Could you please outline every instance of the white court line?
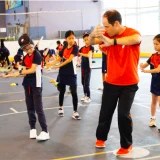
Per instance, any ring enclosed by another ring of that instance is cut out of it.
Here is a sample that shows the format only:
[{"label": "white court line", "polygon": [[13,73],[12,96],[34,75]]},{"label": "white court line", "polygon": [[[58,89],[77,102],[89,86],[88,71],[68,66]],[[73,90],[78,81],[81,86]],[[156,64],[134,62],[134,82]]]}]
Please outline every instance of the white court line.
[{"label": "white court line", "polygon": [[160,160],[160,156],[152,156],[154,157],[142,158],[137,160],[151,160],[159,158]]},{"label": "white court line", "polygon": [[[150,107],[148,107],[142,104],[138,103],[132,103],[135,104],[144,108],[150,109]],[[158,112],[160,112],[160,110],[155,111]]]},{"label": "white court line", "polygon": [[[15,113],[11,113],[1,114],[0,117],[7,116],[8,115],[19,114],[27,112],[28,111],[20,111],[22,112]],[[84,107],[88,105],[92,106],[93,105],[101,105],[101,102],[100,104],[98,103],[90,104],[86,104],[78,103],[79,106]],[[138,103],[133,103],[140,106],[141,106],[145,108],[150,109],[150,108],[145,106]],[[44,110],[56,109],[60,107],[55,107],[53,108],[44,108]],[[21,100],[16,100],[12,101],[10,101],[7,103],[14,102],[18,102]],[[65,108],[68,107],[74,107],[72,106],[64,106]],[[53,96],[50,97],[51,99]],[[48,97],[46,97],[46,98],[50,98]],[[8,102],[6,101],[5,101],[6,103]],[[24,99],[23,100],[24,102]],[[0,101],[0,103],[1,103],[1,102]]]},{"label": "white court line", "polygon": [[0,81],[0,83],[8,83],[10,81]]},{"label": "white court line", "polygon": [[[44,75],[42,76],[48,79],[53,79],[55,78],[48,76]],[[101,94],[103,93],[92,89],[89,89],[92,91],[99,94]],[[83,88],[82,86],[78,86],[76,87]]]},{"label": "white court line", "polygon": [[13,94],[25,93],[23,92],[25,91],[22,91],[18,92],[10,92],[0,93],[0,95]]},{"label": "white court line", "polygon": [[[0,117],[4,117],[5,116],[19,114],[25,113],[28,111],[22,111],[18,112],[18,110],[16,114],[15,112],[13,113],[0,114]],[[49,110],[54,109],[52,110],[57,109],[60,107],[58,105],[58,107],[44,108],[44,110]],[[64,108],[71,108],[74,106],[70,105],[68,106],[64,106]],[[88,104],[88,105],[94,106],[95,105],[101,105],[96,103],[94,104]],[[86,103],[86,105],[82,105],[82,103],[80,107],[85,107],[87,105]]]},{"label": "white court line", "polygon": [[[21,102],[25,100],[26,99],[21,99],[17,100],[12,100],[4,101],[0,101],[0,104],[5,103],[20,102]],[[44,98],[48,98],[59,97],[57,96],[52,96],[48,97],[41,97]]]},{"label": "white court line", "polygon": [[20,113],[18,111],[13,108],[10,108],[10,110],[11,110],[15,113]]},{"label": "white court line", "polygon": [[17,100],[12,100],[4,101],[0,101],[0,104],[5,103],[20,102],[21,102],[25,100],[26,99],[21,99]]},{"label": "white court line", "polygon": [[[5,103],[17,102],[21,102],[25,100],[26,99],[21,99],[17,100],[12,100],[4,101],[0,101],[0,104]],[[49,96],[43,97],[41,98],[46,98],[44,99],[49,98],[59,97],[59,95],[55,96]],[[68,97],[70,94],[67,95],[67,94],[63,97]],[[77,95],[81,95],[83,94],[79,94]]]}]

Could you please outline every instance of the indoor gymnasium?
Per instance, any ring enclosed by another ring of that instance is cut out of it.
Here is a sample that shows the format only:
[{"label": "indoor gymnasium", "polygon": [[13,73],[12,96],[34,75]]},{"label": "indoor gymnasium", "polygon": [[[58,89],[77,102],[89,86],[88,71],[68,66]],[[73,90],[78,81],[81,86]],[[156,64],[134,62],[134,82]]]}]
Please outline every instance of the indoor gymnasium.
[{"label": "indoor gymnasium", "polygon": [[52,0],[48,1],[30,0],[6,0],[0,2],[0,160],[160,160],[160,84],[160,0],[154,0],[150,1],[142,0],[134,0],[130,1],[124,0]]}]

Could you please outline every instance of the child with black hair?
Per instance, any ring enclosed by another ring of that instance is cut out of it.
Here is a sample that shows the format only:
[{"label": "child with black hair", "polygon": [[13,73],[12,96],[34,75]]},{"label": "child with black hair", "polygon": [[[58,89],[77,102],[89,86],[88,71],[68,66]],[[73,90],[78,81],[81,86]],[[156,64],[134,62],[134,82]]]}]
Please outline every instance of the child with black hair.
[{"label": "child with black hair", "polygon": [[4,44],[4,39],[1,39],[0,53],[0,59],[1,67],[5,67],[7,61],[7,64],[9,67],[10,63],[9,58],[10,52]]},{"label": "child with black hair", "polygon": [[[42,97],[42,76],[41,78],[42,67],[41,69],[42,58],[39,52],[35,47],[32,40],[30,38],[27,34],[23,34],[19,39],[18,42],[21,48],[26,54],[23,59],[23,63],[22,64],[25,68],[26,69],[22,68],[19,72],[15,72],[14,74],[9,74],[4,77],[11,77],[15,76],[24,75],[23,83],[22,84],[24,88],[25,94],[25,99],[29,121],[30,129],[29,138],[33,139],[37,139],[39,141],[44,141],[50,139],[49,132],[48,132],[46,120],[45,115],[43,108]],[[38,118],[40,125],[42,129],[41,133],[37,136],[36,123],[37,119],[35,113],[37,113]]]},{"label": "child with black hair", "polygon": [[[66,48],[63,48],[59,55],[59,58],[55,61],[49,64],[52,65],[53,65],[54,68],[59,68],[59,74],[58,76],[59,82],[57,87],[59,91],[59,104],[58,115],[62,117],[63,115],[64,117],[64,110],[63,106],[64,96],[66,89],[66,85],[70,86],[71,93],[72,97],[73,105],[73,111],[72,118],[76,120],[80,120],[82,118],[78,115],[80,114],[77,112],[78,103],[77,88],[77,79],[76,68],[76,64],[74,58],[77,56],[78,52],[78,48],[76,44],[75,46],[75,36],[73,31],[70,30],[65,33],[65,37],[68,45],[67,46]],[[61,62],[60,64],[56,65],[54,65],[58,63],[56,62]]]},{"label": "child with black hair", "polygon": [[[151,73],[152,75],[150,90],[150,91],[152,94],[151,111],[151,118],[149,124],[150,127],[156,127],[156,114],[157,106],[158,102],[160,105],[160,33],[153,38],[153,40],[154,48],[156,52],[153,54],[151,56],[145,63],[141,63],[140,66],[142,72],[147,73]],[[145,69],[145,68],[150,65],[150,69]]]},{"label": "child with black hair", "polygon": [[81,80],[83,87],[84,95],[85,96],[81,98],[81,102],[82,101],[86,103],[90,103],[91,102],[90,93],[90,82],[91,72],[91,68],[92,58],[91,58],[94,51],[94,47],[90,45],[89,38],[89,34],[87,33],[86,32],[83,36],[83,41],[84,39],[85,46],[84,46],[79,50],[79,54],[82,56],[81,67]]},{"label": "child with black hair", "polygon": [[22,49],[20,48],[19,48],[16,55],[14,56],[14,60],[13,65],[14,69],[18,69],[20,65],[22,65],[24,54]]},{"label": "child with black hair", "polygon": [[58,53],[57,54],[63,49],[63,46],[59,40],[56,42],[57,46],[56,49]]}]

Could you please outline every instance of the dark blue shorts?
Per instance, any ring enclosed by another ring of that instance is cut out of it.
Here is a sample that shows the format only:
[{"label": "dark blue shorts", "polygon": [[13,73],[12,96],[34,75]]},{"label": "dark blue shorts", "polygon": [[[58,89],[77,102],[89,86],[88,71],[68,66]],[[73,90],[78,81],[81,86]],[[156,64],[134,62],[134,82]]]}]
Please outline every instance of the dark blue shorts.
[{"label": "dark blue shorts", "polygon": [[66,85],[73,86],[77,85],[77,75],[69,75],[59,74],[58,79],[59,77],[59,82],[62,84]]},{"label": "dark blue shorts", "polygon": [[157,73],[156,75],[152,76],[151,85],[150,92],[158,96],[160,96],[160,77]]}]

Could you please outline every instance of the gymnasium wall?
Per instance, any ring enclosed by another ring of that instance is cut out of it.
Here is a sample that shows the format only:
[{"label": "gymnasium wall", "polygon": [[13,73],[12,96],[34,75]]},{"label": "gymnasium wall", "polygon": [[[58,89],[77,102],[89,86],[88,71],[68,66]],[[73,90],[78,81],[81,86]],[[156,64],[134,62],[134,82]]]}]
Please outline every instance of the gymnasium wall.
[{"label": "gymnasium wall", "polygon": [[[64,1],[37,1],[29,1],[29,12],[43,12],[38,14],[33,14],[30,18],[30,25],[31,29],[39,26],[40,28],[44,27],[44,30],[42,31],[36,30],[40,32],[35,34],[40,34],[38,36],[38,37],[43,36],[42,35],[47,37],[47,39],[59,38],[60,34],[59,31],[74,30],[86,30],[100,23],[101,19],[101,2],[85,1],[76,1],[78,0],[72,1],[68,1],[62,0]],[[36,33],[34,31],[29,33],[33,38],[35,37],[32,35]]]}]

